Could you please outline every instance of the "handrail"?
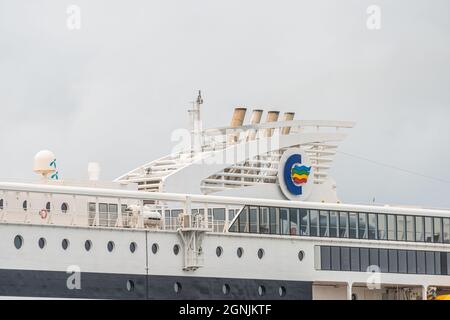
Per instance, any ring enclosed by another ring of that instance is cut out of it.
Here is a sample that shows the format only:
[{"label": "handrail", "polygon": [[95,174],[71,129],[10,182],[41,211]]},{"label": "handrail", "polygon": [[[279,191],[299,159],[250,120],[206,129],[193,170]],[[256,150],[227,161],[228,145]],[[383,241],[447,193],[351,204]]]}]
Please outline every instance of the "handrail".
[{"label": "handrail", "polygon": [[68,195],[95,197],[128,199],[160,201],[177,202],[183,202],[190,201],[194,203],[221,205],[233,205],[240,206],[245,205],[283,207],[290,208],[301,208],[325,210],[360,211],[380,213],[388,213],[411,214],[420,215],[426,213],[430,213],[446,217],[450,217],[450,210],[417,208],[406,208],[396,207],[353,204],[331,203],[279,200],[217,196],[209,195],[187,194],[152,192],[121,190],[97,188],[77,187],[45,185],[20,183],[14,183],[0,182],[0,191],[24,192],[37,193],[48,193]]}]

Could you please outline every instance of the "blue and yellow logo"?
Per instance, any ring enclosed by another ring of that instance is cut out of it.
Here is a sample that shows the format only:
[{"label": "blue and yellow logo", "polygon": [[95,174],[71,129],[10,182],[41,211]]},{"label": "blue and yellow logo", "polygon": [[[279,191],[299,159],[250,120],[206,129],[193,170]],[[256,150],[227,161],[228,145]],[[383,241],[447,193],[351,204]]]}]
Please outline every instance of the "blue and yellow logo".
[{"label": "blue and yellow logo", "polygon": [[306,166],[302,164],[302,156],[299,154],[293,154],[286,160],[284,168],[284,181],[289,192],[295,195],[302,195],[303,191],[301,187],[307,183],[311,172],[311,166]]}]

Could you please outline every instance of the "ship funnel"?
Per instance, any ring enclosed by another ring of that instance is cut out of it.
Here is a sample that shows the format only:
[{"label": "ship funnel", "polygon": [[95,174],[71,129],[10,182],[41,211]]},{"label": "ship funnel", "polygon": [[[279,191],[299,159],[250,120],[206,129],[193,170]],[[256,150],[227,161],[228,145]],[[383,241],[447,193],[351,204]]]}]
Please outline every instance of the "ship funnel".
[{"label": "ship funnel", "polygon": [[[262,117],[263,111],[264,110],[259,109],[255,109],[252,114],[250,124],[252,125],[256,125],[260,123]],[[257,132],[257,129],[250,129],[248,136],[247,141],[254,140],[256,136]]]},{"label": "ship funnel", "polygon": [[99,163],[95,162],[90,162],[88,165],[88,177],[90,181],[97,181],[99,180],[100,172],[100,167]]},{"label": "ship funnel", "polygon": [[[240,107],[236,107],[234,111],[230,127],[232,128],[236,128],[242,126],[243,124],[247,109]],[[239,139],[239,134],[240,133],[236,132],[231,134],[229,139],[229,143],[234,143],[238,141]]]},{"label": "ship funnel", "polygon": [[[283,117],[283,121],[292,121],[294,119],[295,113],[293,112],[286,112]],[[282,135],[288,135],[290,133],[291,127],[283,127],[282,131]]]},{"label": "ship funnel", "polygon": [[[269,111],[267,115],[266,122],[267,123],[274,122],[278,121],[279,113],[281,112],[277,111]],[[270,137],[273,135],[274,129],[272,128],[268,128],[270,129],[266,129],[265,134],[266,137]]]}]

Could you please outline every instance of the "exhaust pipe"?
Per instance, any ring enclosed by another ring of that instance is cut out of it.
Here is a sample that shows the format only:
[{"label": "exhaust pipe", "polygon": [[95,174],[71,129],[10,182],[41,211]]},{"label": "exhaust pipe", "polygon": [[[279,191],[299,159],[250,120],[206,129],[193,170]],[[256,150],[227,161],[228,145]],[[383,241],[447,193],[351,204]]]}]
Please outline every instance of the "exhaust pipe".
[{"label": "exhaust pipe", "polygon": [[[242,126],[246,114],[247,108],[237,107],[234,111],[232,118],[230,127],[232,128],[236,128]],[[236,133],[232,133],[229,138],[229,143],[234,143],[238,141],[239,139],[239,134],[237,131]]]},{"label": "exhaust pipe", "polygon": [[[284,114],[283,121],[292,121],[294,119],[295,113],[293,112],[287,112]],[[282,135],[288,135],[290,133],[291,127],[283,127],[282,130]]]},{"label": "exhaust pipe", "polygon": [[[266,122],[267,123],[273,122],[277,122],[278,121],[279,113],[281,112],[277,111],[269,111],[267,115]],[[270,129],[266,129],[265,134],[266,137],[270,137],[273,135],[274,129],[272,128],[268,128]]]},{"label": "exhaust pipe", "polygon": [[[256,125],[260,123],[262,117],[263,111],[264,110],[258,109],[254,109],[252,115],[250,124],[251,123],[252,125]],[[258,130],[256,129],[251,129],[249,132],[247,139],[247,141],[249,141],[254,140],[257,134]]]}]

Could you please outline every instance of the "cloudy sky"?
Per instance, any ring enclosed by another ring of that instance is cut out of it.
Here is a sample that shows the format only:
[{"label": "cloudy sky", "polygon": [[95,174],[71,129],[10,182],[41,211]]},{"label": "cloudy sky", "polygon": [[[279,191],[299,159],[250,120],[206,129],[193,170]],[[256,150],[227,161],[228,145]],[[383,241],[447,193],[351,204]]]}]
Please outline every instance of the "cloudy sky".
[{"label": "cloudy sky", "polygon": [[[101,179],[110,180],[141,164],[171,151],[170,135],[173,130],[187,125],[187,108],[200,88],[204,93],[204,126],[228,125],[233,108],[239,105],[296,112],[296,119],[354,120],[357,124],[341,147],[333,171],[341,198],[346,202],[370,203],[375,197],[377,203],[408,204],[450,208],[450,25],[448,0],[339,0],[293,1],[241,0],[212,1],[204,0],[117,1],[107,0],[0,0],[0,179],[36,179],[32,169],[33,154],[42,149],[50,149],[57,155],[62,178],[86,179],[88,161],[98,161],[102,167]],[[367,8],[375,3],[381,10],[381,30],[369,29]],[[73,5],[80,9],[81,29],[73,29],[73,14],[66,12]],[[376,163],[353,157],[363,157]]]}]

